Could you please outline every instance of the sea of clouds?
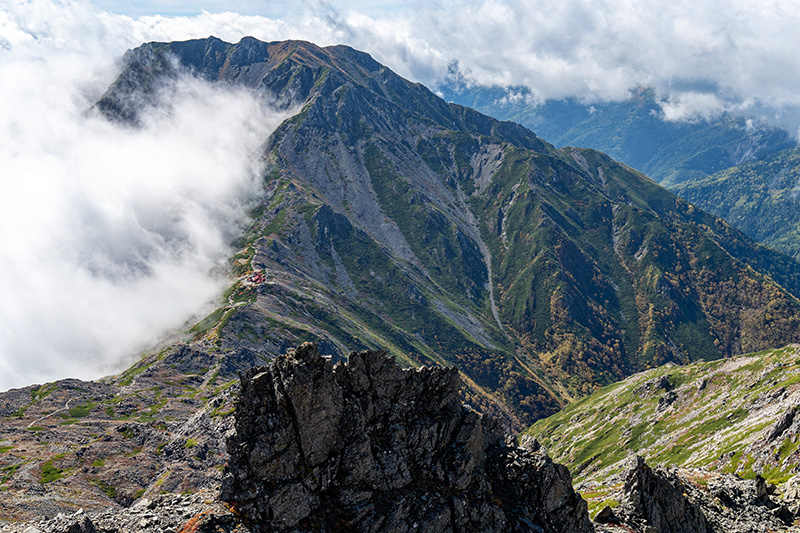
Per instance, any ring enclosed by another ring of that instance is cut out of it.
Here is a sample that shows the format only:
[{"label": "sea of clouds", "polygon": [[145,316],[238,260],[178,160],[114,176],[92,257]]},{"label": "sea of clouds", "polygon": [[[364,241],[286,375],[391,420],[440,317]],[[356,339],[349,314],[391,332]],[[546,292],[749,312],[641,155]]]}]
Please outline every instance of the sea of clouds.
[{"label": "sea of clouds", "polygon": [[[254,1],[229,2],[230,11],[179,16],[113,14],[89,2],[70,0],[0,0],[0,385],[0,389],[69,376],[92,378],[115,371],[144,349],[209,309],[225,285],[224,270],[231,240],[247,222],[246,214],[260,193],[261,145],[282,118],[249,93],[216,87],[185,77],[161,95],[163,106],[150,109],[138,130],[109,123],[90,109],[119,73],[119,59],[125,50],[151,40],[169,41],[216,36],[234,43],[247,34],[263,40],[304,39],[323,45],[344,43],[366,51],[402,75],[436,89],[455,72],[470,85],[526,86],[538,101],[573,97],[589,103],[627,98],[633,88],[648,86],[659,90],[665,119],[692,120],[730,110],[773,120],[795,133],[800,122],[800,56],[796,51],[800,4],[794,1],[684,0],[657,3],[628,0],[461,0],[387,5],[386,11],[368,9],[369,3],[307,1],[284,16],[253,14]],[[182,10],[182,0],[170,1],[173,12]],[[248,6],[248,15],[234,12],[239,4]]]},{"label": "sea of clouds", "polygon": [[128,43],[140,38],[124,20],[95,15],[81,4],[30,3],[13,19],[6,15],[2,29],[5,45],[0,54],[0,230],[0,389],[71,376],[90,378],[114,372],[132,356],[208,309],[226,284],[225,267],[232,241],[241,231],[262,185],[262,144],[284,117],[249,92],[216,86],[185,76],[162,90],[159,105],[146,109],[139,128],[109,122],[91,108],[117,74],[116,61]]}]

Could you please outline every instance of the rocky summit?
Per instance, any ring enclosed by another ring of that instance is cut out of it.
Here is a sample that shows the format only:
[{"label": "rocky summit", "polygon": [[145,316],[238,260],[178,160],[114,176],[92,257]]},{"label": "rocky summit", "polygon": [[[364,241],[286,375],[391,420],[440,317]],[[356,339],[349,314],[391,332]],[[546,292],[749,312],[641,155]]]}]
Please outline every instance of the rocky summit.
[{"label": "rocky summit", "polygon": [[220,495],[254,532],[279,531],[362,531],[385,532],[422,531],[548,531],[579,532],[592,530],[585,502],[573,491],[568,469],[553,462],[532,438],[518,446],[506,440],[498,423],[459,403],[460,377],[454,368],[403,369],[382,351],[351,352],[347,362],[333,363],[319,354],[316,345],[305,343],[266,367],[253,368],[243,377],[240,397],[237,404],[235,429],[228,442],[230,456]]}]

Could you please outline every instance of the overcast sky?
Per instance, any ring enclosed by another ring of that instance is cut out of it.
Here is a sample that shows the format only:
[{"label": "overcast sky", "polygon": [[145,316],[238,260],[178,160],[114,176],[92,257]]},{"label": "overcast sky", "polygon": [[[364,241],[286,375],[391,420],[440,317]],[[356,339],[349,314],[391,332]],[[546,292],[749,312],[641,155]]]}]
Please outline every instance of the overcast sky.
[{"label": "overcast sky", "polygon": [[267,40],[301,38],[324,44],[348,44],[364,50],[403,75],[435,87],[454,63],[475,84],[526,85],[540,99],[575,97],[588,101],[624,99],[632,88],[651,85],[661,91],[669,118],[689,118],[725,109],[793,116],[785,122],[796,131],[793,114],[800,105],[800,60],[797,33],[800,22],[800,2],[793,0],[676,0],[652,2],[629,0],[464,0],[392,2],[347,1],[263,2],[253,1],[196,3],[176,0],[169,2],[96,2],[94,8],[141,18],[130,23],[138,37],[157,36],[161,38],[200,37],[212,32],[232,41],[248,33]]},{"label": "overcast sky", "polygon": [[[540,99],[575,97],[588,101],[623,99],[633,87],[650,86],[658,88],[672,118],[691,117],[693,112],[706,113],[725,108],[755,111],[780,116],[800,108],[800,58],[796,28],[800,27],[800,3],[795,0],[675,0],[655,2],[628,0],[445,0],[429,2],[353,1],[326,2],[319,0],[295,2],[244,0],[229,2],[219,0],[203,3],[175,0],[164,2],[72,1],[12,0],[4,14],[0,11],[0,46],[18,30],[40,39],[58,40],[62,46],[74,46],[78,41],[99,41],[108,55],[117,54],[148,39],[169,40],[206,37],[211,34],[233,42],[248,34],[266,40],[298,38],[322,44],[348,44],[366,51],[402,75],[435,88],[454,65],[474,84],[525,85]],[[69,23],[81,29],[80,33],[70,33]]]},{"label": "overcast sky", "polygon": [[86,112],[117,75],[118,59],[125,50],[151,40],[180,40],[214,35],[232,43],[249,34],[263,40],[304,39],[323,45],[347,44],[368,52],[401,75],[436,88],[454,68],[471,84],[527,86],[539,99],[575,97],[588,102],[623,99],[636,87],[656,86],[669,119],[691,119],[729,109],[778,119],[795,134],[800,106],[799,1],[689,0],[646,2],[630,0],[444,0],[436,2],[265,2],[244,0],[231,2],[116,2],[109,0],[0,0],[0,219],[0,389],[69,376],[91,378],[110,373],[165,333],[209,308],[225,283],[216,273],[230,252],[227,242],[244,224],[247,208],[258,196],[258,147],[281,118],[245,94],[211,88],[185,79],[166,100],[172,113],[153,111],[140,131],[121,130]]},{"label": "overcast sky", "polygon": [[[204,2],[193,2],[180,0],[166,1],[141,1],[137,2],[108,0],[98,0],[93,3],[97,8],[108,12],[135,17],[150,15],[177,16],[188,16],[197,15],[203,12],[214,13],[232,12],[244,15],[286,19],[301,14],[307,9],[314,10],[320,8],[321,2],[300,1],[290,2],[283,0],[238,0],[230,1],[220,0]],[[328,2],[328,6],[341,10],[360,12],[374,16],[402,12],[406,13],[425,4],[412,0],[404,1],[355,0]]]}]

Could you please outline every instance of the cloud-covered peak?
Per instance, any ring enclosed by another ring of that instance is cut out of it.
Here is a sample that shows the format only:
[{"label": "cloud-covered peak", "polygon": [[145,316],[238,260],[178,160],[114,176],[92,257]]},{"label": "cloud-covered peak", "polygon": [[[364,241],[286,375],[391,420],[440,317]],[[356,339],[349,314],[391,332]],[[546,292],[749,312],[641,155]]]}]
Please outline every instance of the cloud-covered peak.
[{"label": "cloud-covered peak", "polygon": [[[26,26],[21,24],[2,35],[19,35],[0,55],[0,96],[5,104],[0,110],[0,260],[0,389],[69,376],[88,378],[112,372],[121,359],[135,355],[203,310],[221,293],[230,244],[247,222],[247,213],[260,194],[263,157],[259,148],[286,114],[275,113],[248,91],[217,87],[184,75],[161,90],[157,104],[144,110],[139,128],[113,123],[91,110],[94,101],[115,75],[114,56],[102,53],[104,31],[84,32],[85,41],[70,41],[85,24],[82,19],[75,24]],[[100,29],[104,21],[93,19]]]}]

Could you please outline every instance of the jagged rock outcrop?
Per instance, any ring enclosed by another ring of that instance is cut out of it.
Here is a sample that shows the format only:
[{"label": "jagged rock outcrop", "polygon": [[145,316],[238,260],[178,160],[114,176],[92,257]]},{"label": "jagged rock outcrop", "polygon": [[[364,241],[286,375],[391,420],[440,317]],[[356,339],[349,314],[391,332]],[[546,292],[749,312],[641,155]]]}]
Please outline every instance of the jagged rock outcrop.
[{"label": "jagged rock outcrop", "polygon": [[231,505],[255,533],[269,531],[548,531],[579,532],[592,530],[585,502],[573,490],[568,469],[553,462],[532,439],[518,447],[506,441],[498,425],[459,403],[461,381],[456,369],[435,368],[403,369],[383,352],[368,351],[350,354],[348,362],[335,364],[320,356],[315,345],[306,343],[264,367],[254,368],[242,377],[242,388],[236,411],[235,432],[229,437],[229,459],[220,497]]},{"label": "jagged rock outcrop", "polygon": [[625,523],[638,526],[641,531],[703,533],[709,530],[706,519],[698,505],[690,501],[685,495],[688,490],[682,480],[672,472],[661,469],[654,471],[645,462],[643,458],[636,456],[625,475],[624,484],[624,497],[620,511]]},{"label": "jagged rock outcrop", "polygon": [[[688,532],[745,533],[783,531],[789,529],[797,517],[787,504],[771,496],[764,479],[759,476],[751,480],[745,480],[729,474],[712,474],[706,471],[702,477],[695,475],[695,479],[703,479],[703,484],[690,480],[684,472],[677,469],[651,468],[637,455],[621,475],[624,484],[620,496],[620,506],[615,509],[606,507],[595,517],[595,521],[602,524],[616,524],[638,533],[673,533]],[[599,531],[617,531],[600,526]]]},{"label": "jagged rock outcrop", "polygon": [[791,427],[794,420],[794,409],[787,409],[774,425],[771,429],[765,440],[769,443],[773,442],[787,430]]}]

